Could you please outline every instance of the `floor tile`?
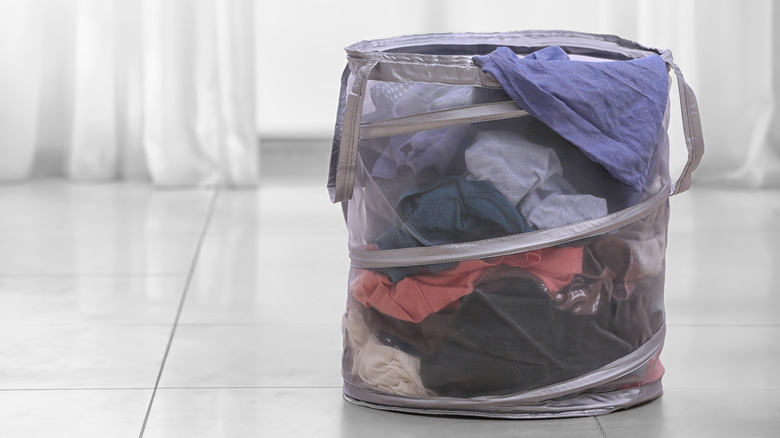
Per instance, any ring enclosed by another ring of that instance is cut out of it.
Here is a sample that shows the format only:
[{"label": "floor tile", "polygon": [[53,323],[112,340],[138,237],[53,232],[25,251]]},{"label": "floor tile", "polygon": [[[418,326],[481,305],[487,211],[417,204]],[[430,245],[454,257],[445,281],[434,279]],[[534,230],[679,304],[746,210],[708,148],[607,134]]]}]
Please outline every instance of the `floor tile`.
[{"label": "floor tile", "polygon": [[670,235],[666,263],[667,271],[665,295],[669,321],[682,324],[725,324],[780,325],[780,316],[774,310],[780,302],[780,296],[775,290],[780,281],[780,272],[776,268],[780,263],[780,236],[767,236],[756,230],[726,238],[708,238],[699,234],[689,237]]},{"label": "floor tile", "polygon": [[[272,236],[236,233],[205,238],[181,316],[181,323],[215,323],[224,324],[247,323],[276,323],[280,324],[303,323],[340,323],[346,298],[349,261],[342,236]],[[341,250],[330,250],[336,246]]]},{"label": "floor tile", "polygon": [[5,324],[0,326],[0,389],[61,389],[84,388],[153,388],[160,368],[171,330],[171,325],[29,325]]},{"label": "floor tile", "polygon": [[180,274],[186,275],[194,258],[198,242],[198,234],[186,234],[161,236],[147,235],[135,235],[117,230],[115,234],[82,236],[68,235],[57,232],[52,234],[40,232],[30,236],[22,234],[9,237],[0,237],[0,275],[56,275],[71,274],[94,275],[135,275],[139,274],[160,275]]},{"label": "floor tile", "polygon": [[595,420],[591,418],[519,421],[423,416],[380,411],[352,405],[342,399],[340,388],[311,389],[272,388],[268,389],[210,389],[158,390],[144,438],[171,437],[239,437],[252,436],[295,437],[424,437],[428,438],[461,436],[510,437],[526,437],[547,436],[588,438],[603,437]]},{"label": "floor tile", "polygon": [[324,187],[278,184],[261,184],[257,191],[221,191],[218,195],[207,236],[204,241],[181,317],[183,323],[241,324],[246,323],[332,323],[340,321],[344,306],[349,265],[346,227],[339,207],[331,204]]},{"label": "floor tile", "polygon": [[780,302],[780,296],[774,290],[780,279],[780,272],[776,268],[780,263],[780,228],[775,226],[780,219],[780,215],[761,202],[754,191],[693,190],[673,199],[667,255],[666,303],[670,323],[688,324],[780,325],[780,316],[774,310]]},{"label": "floor tile", "polygon": [[778,215],[780,215],[780,189],[768,189],[764,190],[757,190],[752,192],[752,197],[763,207],[769,208],[773,211]]},{"label": "floor tile", "polygon": [[699,231],[669,232],[668,252],[670,268],[686,269],[689,273],[703,277],[714,274],[737,277],[744,281],[750,281],[749,276],[773,270],[780,258],[776,247],[780,242],[780,230],[768,233],[762,226],[731,233],[720,233]]},{"label": "floor tile", "polygon": [[78,236],[85,234],[113,234],[120,232],[159,234],[172,233],[200,233],[209,210],[213,191],[201,189],[162,189],[141,183],[119,182],[101,184],[79,183],[70,183],[59,180],[34,180],[26,183],[13,185],[0,185],[0,197],[3,201],[4,213],[0,218],[0,237],[27,232],[43,232],[66,233]]},{"label": "floor tile", "polygon": [[33,274],[156,274],[187,273],[195,254],[198,240],[205,223],[213,194],[205,190],[158,190],[149,186],[126,183],[98,184],[67,184],[60,182],[43,181],[0,187],[0,197],[4,206],[4,213],[0,219],[0,274],[28,275]]},{"label": "floor tile", "polygon": [[146,411],[152,392],[151,388],[143,390],[48,390],[0,391],[0,410],[2,417],[0,424],[0,436],[18,438],[39,438],[43,437],[74,438],[95,437],[138,438]]},{"label": "floor tile", "polygon": [[774,287],[780,280],[775,273],[767,271],[757,273],[753,276],[742,277],[738,275],[706,276],[691,274],[682,267],[669,268],[667,272],[665,295],[665,303],[668,322],[673,324],[690,325],[780,325],[780,318],[776,310],[780,304],[780,296]]},{"label": "floor tile", "polygon": [[780,336],[780,327],[752,326],[682,326],[670,325],[667,329],[666,339],[661,359],[666,369],[664,380],[664,388],[772,389],[780,389],[780,344],[777,340]]},{"label": "floor tile", "polygon": [[340,371],[342,346],[340,324],[317,325],[289,324],[283,325],[181,325],[177,329],[160,383],[161,387],[339,387],[342,383]]},{"label": "floor tile", "polygon": [[[769,202],[765,199],[771,196],[772,191],[766,192],[750,190],[720,190],[708,188],[695,188],[671,198],[671,212],[670,229],[675,230],[679,229],[707,235],[711,233],[725,235],[732,234],[753,229],[757,227],[770,226],[777,219],[777,211],[771,207],[777,202]],[[769,227],[764,232],[773,232],[773,228]]]},{"label": "floor tile", "polygon": [[306,233],[317,235],[326,235],[337,233],[344,236],[346,245],[346,229],[340,205],[331,204],[326,188],[309,185],[272,184],[260,184],[257,190],[237,191],[220,191],[215,204],[214,212],[209,225],[209,235],[216,235],[231,232],[285,233],[291,235]]},{"label": "floor tile", "polygon": [[116,324],[173,323],[185,287],[186,277],[181,276],[161,277],[136,276],[114,277],[64,276],[0,277],[0,324]]},{"label": "floor tile", "polygon": [[598,418],[607,438],[694,438],[729,437],[752,438],[776,438],[780,429],[780,390],[713,389],[667,389],[661,398],[635,410],[622,411]]},{"label": "floor tile", "polygon": [[[422,416],[379,411],[345,403],[341,393],[341,316],[344,307],[348,269],[347,232],[340,206],[331,204],[325,187],[328,153],[324,148],[314,156],[281,149],[263,157],[261,185],[253,190],[161,190],[134,183],[89,184],[43,181],[0,186],[0,400],[0,436],[19,436],[138,437],[181,299],[186,298],[144,437],[246,437],[504,436],[649,437],[775,437],[780,427],[780,316],[776,313],[780,300],[775,285],[780,284],[780,191],[718,190],[699,186],[672,199],[666,283],[667,337],[662,359],[666,368],[664,397],[645,405],[595,418],[521,421]],[[208,219],[206,237],[197,246]]]}]

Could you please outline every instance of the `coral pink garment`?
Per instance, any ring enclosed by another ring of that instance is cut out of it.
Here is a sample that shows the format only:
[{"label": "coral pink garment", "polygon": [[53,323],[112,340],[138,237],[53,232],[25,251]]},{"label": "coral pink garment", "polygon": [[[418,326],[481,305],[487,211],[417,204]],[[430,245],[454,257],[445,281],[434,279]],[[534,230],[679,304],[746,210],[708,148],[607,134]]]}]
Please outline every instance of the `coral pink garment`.
[{"label": "coral pink garment", "polygon": [[395,284],[386,276],[370,270],[358,270],[351,284],[351,290],[354,297],[368,307],[372,307],[385,314],[404,321],[419,322],[429,315],[443,309],[460,298],[471,293],[477,281],[487,269],[496,266],[520,267],[540,278],[551,292],[556,292],[572,281],[575,274],[582,272],[583,247],[551,247],[511,255],[460,262],[455,268],[431,274],[425,274],[407,277]]},{"label": "coral pink garment", "polygon": [[665,369],[660,360],[660,352],[658,352],[648,361],[643,370],[641,368],[633,373],[631,374],[636,375],[642,373],[641,379],[637,381],[621,386],[621,389],[624,389],[642,386],[657,381],[662,378],[665,373]]}]

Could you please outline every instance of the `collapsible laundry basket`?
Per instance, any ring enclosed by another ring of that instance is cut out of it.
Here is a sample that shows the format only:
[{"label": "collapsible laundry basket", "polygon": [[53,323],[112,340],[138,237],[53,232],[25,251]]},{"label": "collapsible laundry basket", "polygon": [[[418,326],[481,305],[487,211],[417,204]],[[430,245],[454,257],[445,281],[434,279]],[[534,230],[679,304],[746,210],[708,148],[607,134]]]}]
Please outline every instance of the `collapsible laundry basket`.
[{"label": "collapsible laundry basket", "polygon": [[[346,312],[343,319],[343,375],[345,396],[350,402],[381,409],[421,413],[515,418],[595,415],[629,407],[661,396],[663,368],[659,360],[665,333],[663,299],[669,196],[685,190],[704,150],[696,100],[670,54],[613,36],[560,31],[535,31],[492,34],[434,34],[360,42],[347,48],[348,65],[342,79],[328,186],[332,201],[342,203],[349,234],[350,268]],[[668,137],[670,71],[674,71],[680,95],[688,160],[679,178],[670,178]]]}]

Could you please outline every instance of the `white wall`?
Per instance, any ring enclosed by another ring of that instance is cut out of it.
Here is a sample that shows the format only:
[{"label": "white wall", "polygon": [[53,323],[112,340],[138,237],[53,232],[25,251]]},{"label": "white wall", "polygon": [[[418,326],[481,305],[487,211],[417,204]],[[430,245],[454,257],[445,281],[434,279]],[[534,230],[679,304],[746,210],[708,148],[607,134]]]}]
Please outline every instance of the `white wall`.
[{"label": "white wall", "polygon": [[314,1],[294,0],[281,0],[271,6],[270,2],[259,2],[256,9],[257,21],[256,29],[258,61],[257,65],[258,125],[261,137],[328,137],[332,135],[341,75],[346,62],[344,48],[356,41],[429,31],[430,15],[426,9],[420,10],[421,5],[427,7],[426,0],[396,0],[389,2],[346,0]]},{"label": "white wall", "polygon": [[[275,2],[259,1],[256,8],[257,22],[256,30],[258,61],[258,128],[262,137],[330,137],[334,123],[340,77],[345,64],[344,47],[361,40],[431,32],[483,32],[551,28],[599,32],[608,31],[609,14],[605,17],[601,12],[606,6],[619,12],[624,3],[633,8],[634,2],[622,0],[555,0],[551,1],[485,0],[398,0],[381,2],[370,0],[342,0],[320,1],[287,0]],[[613,27],[616,32],[633,28],[633,22]]]},{"label": "white wall", "polygon": [[[754,135],[758,144],[768,137],[752,126],[754,120],[772,115],[771,66],[780,56],[766,56],[780,47],[771,43],[779,7],[771,8],[773,0],[398,0],[391,1],[353,0],[311,1],[297,0],[279,0],[275,3],[258,0],[256,11],[257,17],[258,87],[258,126],[261,137],[326,138],[332,135],[341,73],[345,64],[344,47],[360,40],[430,32],[487,32],[532,29],[563,29],[613,34],[658,48],[671,48],[687,79],[698,94],[708,147],[719,147],[718,138],[730,138],[722,149],[732,149],[739,139]],[[713,174],[721,173],[738,161],[738,157],[731,157],[711,170]],[[679,116],[673,113],[671,130],[673,141],[679,138]],[[738,130],[731,123],[736,113],[742,122]],[[739,62],[722,62],[732,57]],[[741,149],[729,153],[744,155]],[[757,158],[744,165],[754,165]]]}]

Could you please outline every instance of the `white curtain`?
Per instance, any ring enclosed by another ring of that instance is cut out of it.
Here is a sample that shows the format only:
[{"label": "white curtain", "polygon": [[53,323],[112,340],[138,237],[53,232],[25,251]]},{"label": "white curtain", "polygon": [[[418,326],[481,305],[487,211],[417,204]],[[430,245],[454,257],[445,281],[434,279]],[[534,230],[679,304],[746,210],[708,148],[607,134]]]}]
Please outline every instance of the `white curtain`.
[{"label": "white curtain", "polygon": [[[342,47],[362,39],[388,37],[400,33],[565,29],[614,34],[659,48],[672,50],[699,100],[706,147],[704,159],[694,175],[694,184],[741,187],[780,187],[780,4],[775,0],[480,0],[478,9],[472,0],[428,0],[413,21],[407,7],[351,0],[325,4],[294,1],[275,4],[245,0],[0,0],[0,181],[50,175],[86,180],[118,178],[148,179],[160,185],[248,185],[256,183],[258,160],[254,126],[279,137],[313,132],[328,136],[332,129],[338,77],[344,64]],[[278,87],[278,70],[254,71],[255,45],[266,60],[303,52],[317,68],[315,75],[309,68],[288,69],[284,74],[289,83],[307,84],[301,87]],[[679,117],[673,117],[670,132],[675,152],[684,150]],[[316,11],[342,11],[325,20]],[[255,101],[255,81],[259,86],[263,101]],[[300,118],[300,102],[306,102],[306,117]],[[271,44],[281,35],[285,35],[284,44]]]},{"label": "white curtain", "polygon": [[[694,175],[695,184],[725,187],[758,188],[780,187],[780,1],[768,0],[602,0],[605,30],[618,29],[640,42],[672,50],[697,95],[702,119],[706,151],[700,166]],[[678,126],[672,126],[671,138],[682,140]]]},{"label": "white curtain", "polygon": [[[437,31],[489,31],[535,29],[567,29],[598,33],[613,34],[661,49],[671,49],[688,82],[697,94],[707,152],[693,177],[695,185],[749,188],[780,187],[780,0],[481,0],[476,11],[471,0],[429,0],[433,24]],[[673,113],[670,135],[674,152],[685,151],[679,113]]]},{"label": "white curtain", "polygon": [[[688,82],[697,95],[702,121],[706,152],[700,165],[693,177],[695,185],[749,188],[780,187],[780,1],[774,0],[551,0],[546,2],[501,0],[482,0],[481,7],[496,10],[514,9],[513,13],[504,14],[491,24],[497,29],[563,28],[616,35],[661,49],[671,49]],[[673,113],[670,135],[674,152],[682,152],[684,148],[682,130],[678,113]],[[471,20],[464,9],[458,27],[466,27]]]},{"label": "white curtain", "polygon": [[[281,89],[273,79],[278,74],[273,70],[259,71],[268,79],[259,82],[259,127],[262,133],[271,132],[277,136],[315,131],[326,138],[332,131],[338,79],[345,62],[342,47],[361,40],[388,37],[400,34],[432,32],[489,32],[536,29],[564,29],[616,35],[661,49],[670,49],[699,100],[706,150],[702,163],[693,176],[695,185],[746,187],[780,187],[780,0],[479,0],[398,0],[394,2],[370,2],[354,0],[335,0],[328,2],[309,2],[308,15],[294,13],[303,8],[301,0],[275,3],[272,14],[258,14],[261,23],[257,28],[261,41],[273,38],[288,29],[307,29],[309,33],[295,32],[281,44],[265,44],[259,47],[264,59],[284,59],[292,53],[302,54],[318,67],[316,74],[305,68],[289,69],[284,74],[288,83],[309,85],[300,89]],[[676,153],[685,151],[679,113],[672,113],[670,135]],[[289,115],[301,113],[301,102],[306,102],[306,117],[293,119]],[[320,19],[329,11],[339,11],[325,20]]]},{"label": "white curtain", "polygon": [[0,182],[38,176],[64,176],[76,180],[99,181],[119,178],[149,180],[160,186],[251,186],[257,182],[259,165],[255,120],[253,0],[0,0]]}]

